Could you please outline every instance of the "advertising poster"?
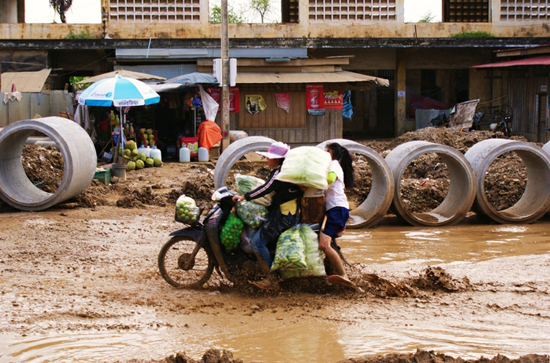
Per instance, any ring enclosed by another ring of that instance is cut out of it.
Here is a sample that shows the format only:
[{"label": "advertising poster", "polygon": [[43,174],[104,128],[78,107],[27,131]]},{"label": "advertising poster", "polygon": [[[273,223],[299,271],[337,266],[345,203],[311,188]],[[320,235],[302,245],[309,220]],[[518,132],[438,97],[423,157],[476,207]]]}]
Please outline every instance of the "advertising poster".
[{"label": "advertising poster", "polygon": [[322,84],[306,84],[306,107],[309,114],[314,115],[325,115],[324,102],[324,92]]},{"label": "advertising poster", "polygon": [[246,95],[245,98],[245,106],[248,112],[253,115],[261,111],[265,110],[266,106],[266,105],[265,101],[261,95]]},{"label": "advertising poster", "polygon": [[290,99],[289,93],[277,93],[275,94],[277,106],[282,109],[289,113],[289,109]]},{"label": "advertising poster", "polygon": [[328,91],[324,93],[324,105],[325,109],[343,109],[343,91]]},{"label": "advertising poster", "polygon": [[[231,87],[229,90],[229,109],[230,113],[235,113],[240,111],[239,98],[239,87]],[[217,113],[221,113],[221,95],[222,91],[221,88],[207,88],[206,91],[220,106]]]}]

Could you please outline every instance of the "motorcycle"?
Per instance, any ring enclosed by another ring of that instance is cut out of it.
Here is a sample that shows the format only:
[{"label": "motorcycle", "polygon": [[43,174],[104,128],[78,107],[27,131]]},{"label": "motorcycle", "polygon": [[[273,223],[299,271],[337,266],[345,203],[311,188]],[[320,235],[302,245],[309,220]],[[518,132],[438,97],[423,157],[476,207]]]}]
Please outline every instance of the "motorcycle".
[{"label": "motorcycle", "polygon": [[[209,280],[215,270],[221,276],[235,283],[258,280],[261,276],[256,256],[250,243],[250,239],[255,231],[246,225],[240,236],[240,245],[232,251],[227,251],[220,241],[219,232],[232,209],[235,205],[231,197],[236,194],[224,190],[216,203],[202,221],[198,221],[182,229],[170,233],[171,238],[163,245],[159,253],[158,260],[159,271],[166,282],[177,288],[199,288]],[[330,244],[338,253],[345,264],[349,265],[334,238]],[[333,273],[333,269],[326,257],[324,263],[327,274]],[[309,223],[308,226],[318,233],[320,229],[320,223]],[[270,253],[274,254],[276,245],[268,245]]]}]

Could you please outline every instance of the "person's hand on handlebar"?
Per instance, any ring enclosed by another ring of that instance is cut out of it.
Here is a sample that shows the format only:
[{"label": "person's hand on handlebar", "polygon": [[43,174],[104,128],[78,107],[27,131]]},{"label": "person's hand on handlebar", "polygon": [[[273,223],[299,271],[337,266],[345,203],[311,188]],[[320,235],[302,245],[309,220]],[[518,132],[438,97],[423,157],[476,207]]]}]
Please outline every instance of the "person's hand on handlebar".
[{"label": "person's hand on handlebar", "polygon": [[232,197],[232,201],[235,203],[241,202],[241,201],[245,200],[245,199],[244,195],[240,195],[240,196],[237,195]]}]

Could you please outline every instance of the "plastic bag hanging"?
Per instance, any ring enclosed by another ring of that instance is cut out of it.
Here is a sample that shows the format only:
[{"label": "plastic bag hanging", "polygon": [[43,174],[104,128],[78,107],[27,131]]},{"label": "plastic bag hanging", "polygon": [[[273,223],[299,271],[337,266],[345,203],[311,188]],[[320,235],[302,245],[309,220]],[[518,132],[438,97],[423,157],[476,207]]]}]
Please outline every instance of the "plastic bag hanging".
[{"label": "plastic bag hanging", "polygon": [[205,91],[201,85],[198,85],[201,97],[202,102],[202,106],[205,114],[206,120],[214,121],[219,108],[219,104],[206,92]]}]

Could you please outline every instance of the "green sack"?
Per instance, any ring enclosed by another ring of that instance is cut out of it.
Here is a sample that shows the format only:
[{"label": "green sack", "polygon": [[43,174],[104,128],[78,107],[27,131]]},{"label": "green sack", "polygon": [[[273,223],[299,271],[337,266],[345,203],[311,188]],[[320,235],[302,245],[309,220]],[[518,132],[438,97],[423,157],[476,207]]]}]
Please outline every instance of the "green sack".
[{"label": "green sack", "polygon": [[266,207],[258,204],[251,201],[243,201],[238,203],[235,207],[237,215],[244,223],[251,227],[255,229],[260,227],[267,218],[269,212]]},{"label": "green sack", "polygon": [[311,276],[325,276],[326,274],[324,263],[323,254],[319,249],[318,236],[308,225],[304,224],[299,226],[300,233],[305,245],[305,258],[307,266],[307,269],[302,269],[298,270],[294,269],[283,269],[280,271],[281,277],[286,279],[291,278],[295,278]]},{"label": "green sack", "polygon": [[191,225],[197,222],[200,216],[200,210],[197,206],[195,201],[191,198],[184,195],[181,195],[176,202],[176,206],[175,217],[176,221],[184,223]]},{"label": "green sack", "polygon": [[276,178],[278,180],[316,189],[327,189],[328,185],[327,180],[331,161],[331,157],[329,153],[319,148],[312,146],[303,146],[289,150],[286,155],[280,171]]},{"label": "green sack", "polygon": [[[247,175],[235,174],[235,182],[237,191],[241,194],[245,194],[265,184],[265,181],[259,178],[253,176]],[[254,199],[255,203],[262,205],[266,207],[270,206],[272,201],[273,192],[260,198]]]},{"label": "green sack", "polygon": [[305,245],[298,226],[294,226],[281,233],[277,243],[274,261],[271,268],[272,270],[285,269],[303,269],[307,268],[307,265],[305,257]]},{"label": "green sack", "polygon": [[240,235],[242,231],[244,226],[243,222],[236,214],[234,209],[232,209],[221,231],[220,235],[221,243],[223,244],[227,251],[231,251],[235,249],[239,245],[240,241]]},{"label": "green sack", "polygon": [[300,232],[305,243],[305,250],[307,269],[305,270],[300,270],[300,277],[313,276],[322,276],[326,275],[324,263],[323,254],[319,249],[319,245],[318,236],[309,226],[304,224],[300,228]]}]

